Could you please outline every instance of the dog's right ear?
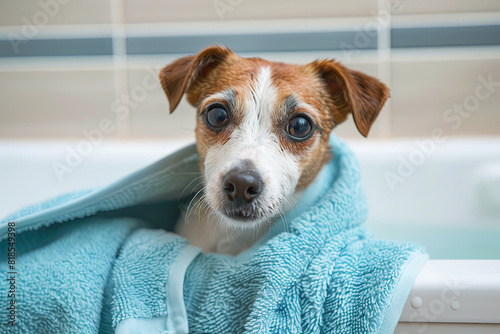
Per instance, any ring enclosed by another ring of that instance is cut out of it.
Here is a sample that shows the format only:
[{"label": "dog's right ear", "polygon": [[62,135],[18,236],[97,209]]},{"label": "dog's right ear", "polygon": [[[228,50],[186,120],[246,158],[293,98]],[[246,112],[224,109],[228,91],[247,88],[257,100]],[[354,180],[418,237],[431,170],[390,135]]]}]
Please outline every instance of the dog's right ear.
[{"label": "dog's right ear", "polygon": [[234,53],[228,48],[220,46],[213,46],[205,49],[197,54],[184,57],[177,60],[163,68],[158,76],[169,101],[170,113],[174,111],[184,94],[194,82],[198,82],[208,75],[208,73],[212,70],[228,57]]},{"label": "dog's right ear", "polygon": [[327,89],[333,105],[333,110],[339,113],[339,121],[342,122],[348,113],[352,113],[354,121],[359,132],[366,138],[371,127],[387,99],[390,97],[389,88],[377,79],[366,74],[356,71],[347,68],[335,61],[326,59],[316,61],[305,66],[312,66],[319,75]]}]

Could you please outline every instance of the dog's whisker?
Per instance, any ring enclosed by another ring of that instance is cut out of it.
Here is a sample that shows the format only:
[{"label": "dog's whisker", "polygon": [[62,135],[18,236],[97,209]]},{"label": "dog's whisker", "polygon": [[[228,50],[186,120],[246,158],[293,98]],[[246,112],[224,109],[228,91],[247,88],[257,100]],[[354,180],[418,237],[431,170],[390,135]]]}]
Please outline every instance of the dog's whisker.
[{"label": "dog's whisker", "polygon": [[226,223],[225,226],[225,232],[227,237],[228,237],[230,244],[233,240],[235,244],[238,245],[233,235],[232,241],[231,240],[232,235],[231,233],[231,229]]},{"label": "dog's whisker", "polygon": [[285,213],[283,212],[281,208],[280,209],[279,207],[278,212],[280,216],[284,226],[284,230],[285,232],[289,232],[289,228]]},{"label": "dog's whisker", "polygon": [[206,211],[206,206],[203,205],[203,194],[202,196],[196,203],[193,207],[193,209],[192,211],[197,213],[198,217],[198,221],[201,221],[201,212],[204,208]]},{"label": "dog's whisker", "polygon": [[220,225],[221,219],[221,217],[214,212],[210,215],[212,220],[211,221],[213,224],[214,218],[218,220],[215,223],[215,228],[214,226],[212,233],[213,231],[213,239],[216,240],[217,233],[217,229],[220,228],[221,224]]},{"label": "dog's whisker", "polygon": [[195,183],[204,177],[204,175],[201,175],[195,178],[186,185],[178,197],[178,200],[180,200],[184,194],[187,189],[194,183],[194,185],[190,192],[188,193],[192,193],[194,189],[197,185],[202,183],[203,182]]},{"label": "dog's whisker", "polygon": [[203,188],[199,190],[191,200],[187,208],[185,216],[185,221],[188,222],[188,218],[190,214],[190,209],[193,202],[200,193],[205,190],[205,187],[203,187]]},{"label": "dog's whisker", "polygon": [[189,193],[193,193],[194,188],[198,185],[201,184],[203,184],[203,182],[196,182],[203,178],[203,175],[200,175],[192,180],[186,185],[177,198],[177,201],[180,201],[186,192],[187,189],[194,183],[194,184],[193,188],[189,191]]},{"label": "dog's whisker", "polygon": [[294,194],[292,194],[291,197],[294,201],[295,205],[295,207],[298,211],[298,206],[301,201],[301,198],[299,198]]},{"label": "dog's whisker", "polygon": [[295,204],[295,209],[296,207],[297,211],[294,210],[294,206],[291,204],[287,198],[284,198],[284,199],[287,203],[287,204],[291,209],[292,215],[293,213],[293,218],[295,219],[297,217],[298,213],[298,208]]}]

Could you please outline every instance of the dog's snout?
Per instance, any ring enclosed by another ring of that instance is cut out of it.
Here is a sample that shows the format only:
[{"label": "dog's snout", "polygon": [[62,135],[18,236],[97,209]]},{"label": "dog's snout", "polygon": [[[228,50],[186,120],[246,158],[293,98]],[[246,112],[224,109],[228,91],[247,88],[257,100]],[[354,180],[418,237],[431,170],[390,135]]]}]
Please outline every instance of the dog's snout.
[{"label": "dog's snout", "polygon": [[262,187],[262,182],[260,176],[256,172],[249,170],[244,170],[237,168],[228,172],[222,180],[222,186],[229,200],[244,203],[249,203],[261,193]]}]

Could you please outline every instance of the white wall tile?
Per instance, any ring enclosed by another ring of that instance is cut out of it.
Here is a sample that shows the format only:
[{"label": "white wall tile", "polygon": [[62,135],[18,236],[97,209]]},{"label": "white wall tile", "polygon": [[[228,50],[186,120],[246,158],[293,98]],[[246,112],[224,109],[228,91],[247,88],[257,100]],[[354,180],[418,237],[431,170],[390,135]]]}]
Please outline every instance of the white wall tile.
[{"label": "white wall tile", "polygon": [[40,26],[62,24],[85,24],[110,23],[111,19],[110,5],[110,1],[92,0],[73,0],[65,1],[51,0],[29,1],[12,1],[2,1],[0,7],[0,26],[15,25]]},{"label": "white wall tile", "polygon": [[130,107],[130,133],[133,139],[144,138],[194,138],[195,109],[188,104],[184,99],[173,114],[169,114],[169,105],[166,97],[159,83],[157,76],[157,67],[153,64],[149,64],[140,69],[134,69],[129,71],[129,94],[131,102]]},{"label": "white wall tile", "polygon": [[[36,70],[34,71],[16,71],[0,72],[0,136],[4,138],[68,137],[75,138],[85,138],[81,131],[86,130],[98,129],[100,120],[107,118],[115,122],[116,115],[112,112],[111,104],[115,101],[113,74],[112,70],[87,70],[83,71],[73,70],[54,71],[46,70]],[[115,132],[106,134],[106,137],[113,137]]]},{"label": "white wall tile", "polygon": [[222,0],[208,1],[204,0],[186,1],[166,0],[162,1],[148,0],[125,0],[126,6],[126,19],[128,23],[207,20],[271,19],[294,18],[332,17],[355,16],[370,16],[372,11],[377,11],[377,0],[358,0],[352,1],[330,0],[314,0],[310,1],[300,0],[280,0],[274,1],[254,0],[234,1]]},{"label": "white wall tile", "polygon": [[[495,59],[479,59],[436,61],[400,61],[392,64],[392,132],[394,136],[429,136],[435,128],[442,128],[448,136],[467,135],[500,135],[500,58]],[[482,84],[482,78],[488,81],[490,76],[497,85],[489,87],[493,92],[484,87],[476,88]],[[463,106],[463,116],[457,112],[451,112],[447,110],[454,110],[454,105],[465,105],[470,107]],[[478,93],[477,88],[481,96],[487,96],[481,101],[475,97]],[[477,106],[474,105],[474,100],[478,102]]]}]

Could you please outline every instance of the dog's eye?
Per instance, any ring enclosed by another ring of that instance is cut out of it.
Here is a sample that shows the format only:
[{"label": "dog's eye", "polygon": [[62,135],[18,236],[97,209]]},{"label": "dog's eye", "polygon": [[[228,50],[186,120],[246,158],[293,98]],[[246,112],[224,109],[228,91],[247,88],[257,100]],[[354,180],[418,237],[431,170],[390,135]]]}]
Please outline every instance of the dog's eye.
[{"label": "dog's eye", "polygon": [[214,106],[206,112],[206,121],[209,126],[215,129],[219,129],[225,126],[229,123],[229,117],[227,111],[221,106]]},{"label": "dog's eye", "polygon": [[288,124],[286,128],[287,133],[294,139],[303,140],[309,138],[311,133],[312,133],[313,127],[310,120],[307,118],[302,116],[298,116],[291,119]]}]

